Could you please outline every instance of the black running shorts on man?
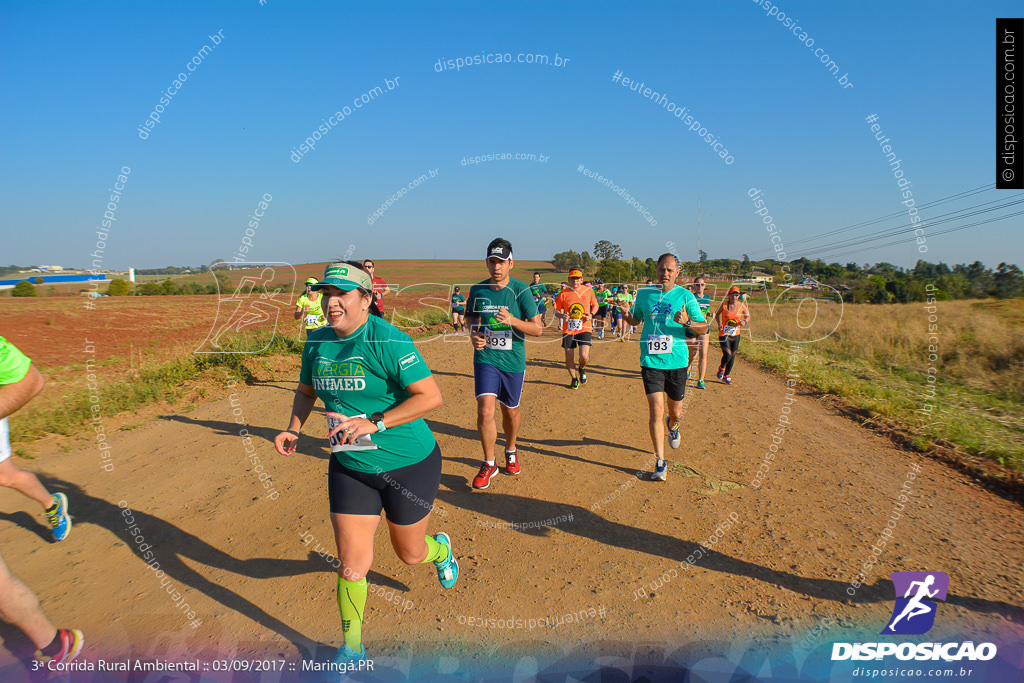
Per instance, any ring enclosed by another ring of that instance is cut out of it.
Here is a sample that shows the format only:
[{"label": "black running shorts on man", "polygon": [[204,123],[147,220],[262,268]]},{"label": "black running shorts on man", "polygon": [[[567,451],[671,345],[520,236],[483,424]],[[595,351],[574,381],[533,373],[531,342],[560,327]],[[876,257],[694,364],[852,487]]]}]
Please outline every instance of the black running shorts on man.
[{"label": "black running shorts on man", "polygon": [[663,392],[673,401],[681,401],[685,395],[686,383],[686,368],[663,369],[646,367],[641,367],[641,375],[646,395]]},{"label": "black running shorts on man", "polygon": [[592,332],[580,332],[575,334],[563,334],[561,345],[563,349],[567,349],[568,350],[583,346],[592,346]]}]

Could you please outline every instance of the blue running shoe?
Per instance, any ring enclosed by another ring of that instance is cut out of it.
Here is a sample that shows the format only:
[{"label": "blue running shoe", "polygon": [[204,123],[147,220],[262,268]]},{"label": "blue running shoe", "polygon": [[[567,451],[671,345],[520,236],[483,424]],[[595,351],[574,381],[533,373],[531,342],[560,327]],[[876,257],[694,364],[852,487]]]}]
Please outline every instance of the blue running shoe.
[{"label": "blue running shoe", "polygon": [[446,533],[442,532],[437,534],[433,537],[435,541],[444,545],[448,548],[448,557],[442,561],[435,561],[434,563],[437,570],[439,581],[443,588],[448,589],[452,588],[457,581],[459,568],[458,564],[454,556],[449,536]]},{"label": "blue running shoe", "polygon": [[655,472],[652,474],[651,481],[666,481],[667,477],[667,462],[663,460],[656,463]]},{"label": "blue running shoe", "polygon": [[365,646],[361,644],[361,650],[357,652],[348,646],[343,644],[339,650],[332,664],[332,670],[338,674],[341,680],[346,679],[349,674],[363,671],[372,670],[372,665],[368,665],[368,659],[366,653]]},{"label": "blue running shoe", "polygon": [[45,512],[48,520],[52,527],[52,535],[55,541],[61,541],[65,539],[69,533],[72,525],[71,519],[67,512],[67,499],[64,493],[53,494],[54,505]]},{"label": "blue running shoe", "polygon": [[679,430],[681,424],[677,423],[674,429],[671,423],[671,418],[667,418],[667,426],[670,446],[674,449],[679,449],[681,442],[681,436]]},{"label": "blue running shoe", "polygon": [[697,384],[697,388],[700,389],[704,389],[706,388],[704,380],[698,380]]}]

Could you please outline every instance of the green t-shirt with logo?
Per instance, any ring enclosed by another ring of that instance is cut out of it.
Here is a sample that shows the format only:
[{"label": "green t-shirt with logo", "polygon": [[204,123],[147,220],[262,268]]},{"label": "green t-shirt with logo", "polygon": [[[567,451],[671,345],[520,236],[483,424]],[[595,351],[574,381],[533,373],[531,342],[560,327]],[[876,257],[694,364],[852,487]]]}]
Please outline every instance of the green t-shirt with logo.
[{"label": "green t-shirt with logo", "polygon": [[[367,416],[392,409],[411,396],[404,387],[432,375],[410,337],[382,319],[371,315],[366,323],[348,338],[338,338],[331,326],[318,329],[309,334],[303,350],[300,383],[312,386],[328,411],[340,413],[349,417],[363,414]],[[425,420],[421,418],[369,436],[378,449],[337,452],[333,454],[344,467],[361,472],[376,472],[389,471],[420,462],[432,452],[437,443]]]},{"label": "green t-shirt with logo", "polygon": [[304,306],[309,306],[303,318],[303,324],[307,330],[314,329],[324,326],[327,322],[322,306],[324,296],[320,294],[315,301],[306,296],[306,294],[301,294],[296,305],[300,308]]},{"label": "green t-shirt with logo", "polygon": [[530,320],[539,314],[532,292],[526,283],[511,278],[507,285],[497,290],[491,288],[489,279],[471,287],[467,304],[467,315],[479,315],[479,324],[485,333],[488,344],[484,349],[474,352],[474,363],[489,364],[504,372],[515,373],[526,372],[524,335],[510,326],[498,323],[496,317],[501,307],[507,308],[513,317],[523,320]]},{"label": "green t-shirt with logo", "polygon": [[466,300],[464,296],[460,293],[452,294],[451,301],[451,305],[453,312],[461,314],[465,312],[465,304]]},{"label": "green t-shirt with logo", "polygon": [[0,337],[0,385],[14,384],[20,381],[27,375],[31,362],[17,347]]},{"label": "green t-shirt with logo", "polygon": [[694,296],[701,310],[704,315],[704,320],[709,320],[709,313],[712,300],[710,297],[698,297]]},{"label": "green t-shirt with logo", "polygon": [[604,291],[600,291],[596,289],[593,290],[599,306],[605,306],[607,302],[606,300],[612,295],[611,291],[606,289]]},{"label": "green t-shirt with logo", "polygon": [[676,312],[685,309],[690,319],[698,321],[703,320],[703,315],[694,295],[683,287],[676,286],[666,292],[656,288],[645,288],[640,291],[630,312],[630,316],[644,321],[644,337],[641,341],[641,366],[660,369],[677,369],[687,367],[689,360],[685,334],[686,328],[673,320]]}]

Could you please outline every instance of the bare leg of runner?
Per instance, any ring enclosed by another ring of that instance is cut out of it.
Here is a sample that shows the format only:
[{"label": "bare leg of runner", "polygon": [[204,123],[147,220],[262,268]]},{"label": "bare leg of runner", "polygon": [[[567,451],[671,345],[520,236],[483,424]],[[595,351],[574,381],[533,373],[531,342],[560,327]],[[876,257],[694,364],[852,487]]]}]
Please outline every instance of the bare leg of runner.
[{"label": "bare leg of runner", "polygon": [[0,612],[23,631],[38,648],[43,648],[54,640],[57,630],[42,611],[37,596],[20,579],[10,572],[0,556]]},{"label": "bare leg of runner", "polygon": [[666,427],[665,414],[665,403],[666,397],[664,392],[657,392],[647,395],[649,407],[649,430],[654,450],[657,460],[663,460],[665,455],[663,454]]},{"label": "bare leg of runner", "polygon": [[[521,416],[519,408],[508,408],[503,405],[501,407],[506,444],[505,449],[508,453],[516,451],[516,441],[521,421]],[[492,455],[493,453],[493,439],[492,441]],[[491,423],[493,426],[493,419]]]},{"label": "bare leg of runner", "polygon": [[54,500],[33,473],[17,468],[10,459],[0,462],[0,486],[12,488],[41,504],[45,510],[54,505]]},{"label": "bare leg of runner", "polygon": [[[497,428],[495,422],[495,409],[496,397],[492,395],[486,395],[478,397],[478,419],[477,426],[484,454],[484,460],[489,463],[494,463],[494,449],[497,436]],[[503,414],[506,409],[502,406]],[[506,428],[506,435],[509,433]]]},{"label": "bare leg of runner", "polygon": [[570,379],[573,380],[577,378],[576,373],[575,354],[573,349],[564,349],[564,357],[565,359],[564,364],[570,375]]}]

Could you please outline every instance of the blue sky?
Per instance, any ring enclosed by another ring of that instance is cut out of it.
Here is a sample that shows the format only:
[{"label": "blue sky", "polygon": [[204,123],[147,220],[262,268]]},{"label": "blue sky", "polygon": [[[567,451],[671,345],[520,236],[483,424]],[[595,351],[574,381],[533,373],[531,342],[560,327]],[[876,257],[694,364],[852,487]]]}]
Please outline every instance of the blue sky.
[{"label": "blue sky", "polygon": [[[246,257],[253,261],[317,262],[343,255],[351,244],[359,258],[482,258],[486,242],[499,235],[512,240],[518,258],[545,259],[558,251],[591,249],[602,238],[621,245],[626,256],[657,256],[673,241],[684,260],[697,258],[697,198],[701,198],[701,247],[712,257],[770,257],[773,244],[746,193],[760,188],[783,245],[907,209],[866,116],[876,114],[920,205],[994,183],[995,17],[1019,15],[1020,3],[866,2],[784,2],[778,7],[815,41],[811,49],[755,0],[720,2],[327,3],[249,0],[212,3],[0,3],[0,209],[5,237],[4,263],[88,266],[118,169],[131,168],[102,255],[104,268],[155,267],[232,260],[263,194],[272,196]],[[917,260],[1022,264],[1021,216],[941,236],[931,234],[969,220],[929,228],[929,217],[1022,193],[990,190],[921,214],[928,253],[921,254],[909,234],[872,243],[866,233],[908,224],[907,216],[842,234],[858,244],[837,248],[832,237],[785,248],[788,256],[911,266]],[[667,109],[612,80],[617,71],[685,106],[734,158],[730,165]],[[437,61],[490,53],[541,54],[570,60],[562,66],[496,62],[437,72]],[[175,78],[219,30],[224,40],[201,59],[143,140],[138,131]],[[290,155],[328,117],[348,105],[352,110],[296,163]],[[577,171],[580,163],[629,191],[656,225],[611,189]],[[495,153],[543,153],[547,161],[499,160],[463,165],[462,158]],[[854,86],[844,88],[813,53],[821,47]],[[399,84],[358,108],[352,102],[387,80]],[[402,187],[407,190],[370,226],[367,219]],[[408,185],[435,168],[438,174],[411,190]],[[970,221],[1016,211],[1013,206]]]}]

